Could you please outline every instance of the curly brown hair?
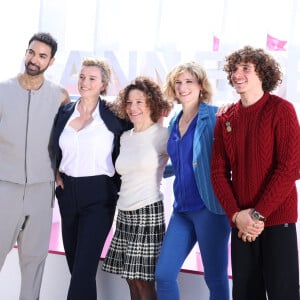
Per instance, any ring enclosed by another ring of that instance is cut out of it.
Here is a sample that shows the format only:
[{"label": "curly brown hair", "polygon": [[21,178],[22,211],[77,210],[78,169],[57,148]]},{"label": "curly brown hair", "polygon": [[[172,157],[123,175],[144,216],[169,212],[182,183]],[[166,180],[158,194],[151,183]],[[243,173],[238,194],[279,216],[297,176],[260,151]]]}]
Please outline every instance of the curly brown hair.
[{"label": "curly brown hair", "polygon": [[138,90],[144,93],[146,97],[146,102],[150,109],[150,116],[152,121],[156,123],[162,116],[164,114],[169,112],[171,108],[171,104],[163,98],[162,92],[160,86],[155,82],[151,78],[143,76],[138,76],[128,85],[124,89],[119,92],[116,102],[117,106],[116,111],[120,118],[130,120],[126,112],[126,107],[128,98],[130,91],[134,90]]},{"label": "curly brown hair", "polygon": [[270,92],[276,88],[282,81],[282,74],[279,63],[275,61],[273,57],[260,48],[256,49],[251,46],[245,46],[245,47],[234,52],[225,58],[224,71],[228,74],[227,78],[230,84],[233,86],[232,80],[231,78],[232,74],[236,69],[237,64],[244,63],[253,63],[255,67],[256,72],[262,82],[262,88],[264,92]]}]

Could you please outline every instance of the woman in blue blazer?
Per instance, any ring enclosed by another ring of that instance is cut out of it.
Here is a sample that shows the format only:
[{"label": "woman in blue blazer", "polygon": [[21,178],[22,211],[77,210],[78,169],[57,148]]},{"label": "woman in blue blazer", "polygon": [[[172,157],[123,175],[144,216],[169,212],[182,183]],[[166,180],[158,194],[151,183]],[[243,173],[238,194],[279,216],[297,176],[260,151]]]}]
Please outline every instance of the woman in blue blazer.
[{"label": "woman in blue blazer", "polygon": [[156,269],[156,276],[158,300],[179,300],[179,290],[177,282],[177,277],[184,260],[198,241],[204,268],[204,277],[210,293],[210,300],[229,300],[229,283],[227,271],[228,265],[228,242],[230,231],[230,224],[213,191],[210,176],[210,167],[214,130],[216,119],[217,107],[207,104],[211,101],[212,93],[211,86],[204,69],[197,62],[188,62],[174,67],[169,73],[167,77],[164,93],[167,99],[179,102],[182,106],[181,112],[170,121],[170,135],[167,147],[175,177],[173,189],[174,197],[173,211],[162,246]]}]

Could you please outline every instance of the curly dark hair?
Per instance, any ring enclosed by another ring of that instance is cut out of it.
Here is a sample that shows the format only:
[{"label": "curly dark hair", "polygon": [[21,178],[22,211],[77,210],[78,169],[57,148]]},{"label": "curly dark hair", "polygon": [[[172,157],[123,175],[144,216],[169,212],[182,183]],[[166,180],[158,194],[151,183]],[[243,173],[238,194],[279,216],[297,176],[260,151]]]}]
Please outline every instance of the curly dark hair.
[{"label": "curly dark hair", "polygon": [[245,46],[245,47],[234,52],[225,58],[224,71],[228,73],[227,78],[230,84],[233,85],[231,78],[232,74],[236,69],[237,64],[244,63],[253,63],[255,67],[256,72],[262,82],[262,88],[264,92],[270,92],[276,88],[282,81],[282,74],[279,63],[270,55],[266,53],[263,49],[259,48],[256,49],[251,46]]},{"label": "curly dark hair", "polygon": [[35,40],[43,43],[48,45],[51,49],[51,57],[52,59],[55,55],[57,51],[57,46],[58,48],[57,42],[52,36],[50,33],[42,32],[38,32],[40,33],[35,33],[30,39],[28,43],[28,47],[31,43],[31,42]]},{"label": "curly dark hair", "polygon": [[146,102],[149,106],[151,112],[150,115],[152,121],[156,123],[161,118],[164,113],[168,113],[171,109],[171,105],[168,101],[163,98],[162,92],[160,86],[149,77],[142,76],[138,76],[128,85],[124,89],[119,92],[116,102],[117,106],[117,113],[120,118],[130,120],[126,112],[126,107],[128,98],[130,91],[134,90],[138,90],[144,93],[146,97]]}]

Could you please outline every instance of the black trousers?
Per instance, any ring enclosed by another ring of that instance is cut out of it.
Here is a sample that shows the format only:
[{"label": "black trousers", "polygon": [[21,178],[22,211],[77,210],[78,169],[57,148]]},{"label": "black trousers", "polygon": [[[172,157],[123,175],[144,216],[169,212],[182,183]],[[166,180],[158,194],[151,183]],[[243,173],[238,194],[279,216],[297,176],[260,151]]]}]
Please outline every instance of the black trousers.
[{"label": "black trousers", "polygon": [[103,175],[86,177],[72,177],[62,174],[65,189],[57,188],[56,193],[61,214],[62,234],[66,257],[71,276],[67,300],[97,300],[96,281],[96,277],[100,256],[108,234],[112,225],[115,211],[117,196],[117,188],[112,178]]},{"label": "black trousers", "polygon": [[238,229],[232,228],[231,243],[232,272],[233,278],[233,286],[232,291],[234,300],[299,300],[299,276],[297,240],[296,228],[295,224],[285,224],[276,226],[266,227],[261,235],[257,238],[255,242],[244,242],[238,238]]}]

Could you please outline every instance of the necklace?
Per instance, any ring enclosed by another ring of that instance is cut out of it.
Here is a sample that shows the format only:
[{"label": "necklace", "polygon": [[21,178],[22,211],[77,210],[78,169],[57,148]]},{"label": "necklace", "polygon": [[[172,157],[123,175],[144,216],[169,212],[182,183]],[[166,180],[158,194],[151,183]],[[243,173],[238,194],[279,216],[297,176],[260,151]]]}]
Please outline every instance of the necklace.
[{"label": "necklace", "polygon": [[191,117],[187,119],[186,120],[183,116],[183,113],[181,117],[182,121],[186,124],[184,125],[187,125],[194,119],[198,112],[197,110],[195,113],[193,113]]}]

